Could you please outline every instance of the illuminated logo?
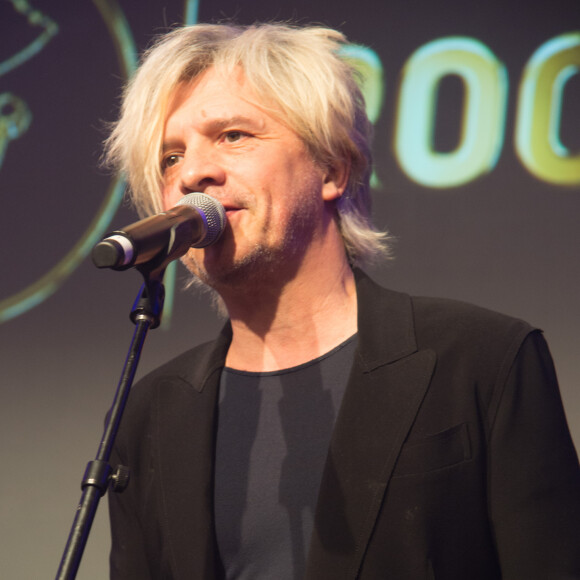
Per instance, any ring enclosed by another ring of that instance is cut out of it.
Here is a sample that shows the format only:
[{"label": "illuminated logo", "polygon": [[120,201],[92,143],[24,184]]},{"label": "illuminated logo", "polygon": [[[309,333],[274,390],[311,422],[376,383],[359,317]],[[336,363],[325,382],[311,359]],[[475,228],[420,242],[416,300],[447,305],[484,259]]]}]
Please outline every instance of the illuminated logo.
[{"label": "illuminated logo", "polygon": [[567,84],[573,76],[580,73],[580,33],[576,32],[559,36],[546,42],[535,51],[525,68],[520,88],[515,136],[515,148],[524,166],[536,177],[547,182],[560,185],[580,185],[580,151],[575,154],[561,141],[562,105]]},{"label": "illuminated logo", "polygon": [[[44,48],[51,38],[58,33],[58,26],[49,17],[34,9],[25,1],[18,2],[10,0],[14,10],[27,20],[27,24],[31,27],[38,30],[38,35],[23,47],[17,48],[15,53],[0,61],[0,77],[21,66]],[[8,92],[1,92],[0,97],[0,169],[3,162],[6,151],[11,141],[17,139],[26,132],[30,124],[32,116],[28,107],[24,100],[15,95]]]},{"label": "illuminated logo", "polygon": [[[0,322],[13,318],[40,303],[56,290],[88,254],[93,246],[105,232],[122,199],[123,185],[120,179],[114,179],[109,185],[103,201],[90,220],[80,238],[47,272],[21,290],[0,301]],[[15,25],[33,30],[30,41],[24,47],[15,46],[12,53],[0,63],[0,75],[10,80],[10,73],[14,73],[30,61],[40,58],[43,52],[51,49],[51,41],[59,33],[59,25],[49,16],[42,13],[25,0],[9,0],[14,9]],[[5,164],[12,145],[34,126],[34,109],[25,98],[12,92],[2,92],[0,96],[0,165]],[[136,51],[128,25],[120,8],[114,0],[94,0],[93,4],[102,20],[112,41],[123,76],[127,79],[136,66]],[[43,242],[37,239],[36,244],[41,247]]]},{"label": "illuminated logo", "polygon": [[[394,120],[394,156],[404,174],[415,183],[437,191],[465,185],[493,171],[506,145],[506,114],[510,84],[506,67],[490,48],[475,38],[455,36],[433,40],[414,50],[403,67]],[[580,153],[563,138],[563,104],[570,79],[580,73],[580,31],[557,36],[542,44],[530,57],[518,85],[513,147],[523,167],[536,178],[552,185],[567,187],[580,185]],[[0,90],[0,169],[2,174],[14,168],[12,154],[24,141],[37,142],[31,136],[40,119],[46,118],[48,112],[38,113],[39,104],[50,103],[50,98],[34,101],[13,82],[18,73],[54,51],[65,32],[58,19],[37,10],[26,0],[9,0],[5,5],[11,8],[11,17],[26,34],[12,35],[8,54],[0,53],[0,76],[7,89]],[[16,316],[35,306],[52,294],[86,257],[96,242],[105,234],[122,198],[124,185],[119,178],[106,185],[106,193],[99,207],[93,210],[75,241],[67,242],[62,253],[34,281],[16,280],[20,287],[7,289],[8,297],[0,300],[0,323]],[[99,16],[123,79],[129,78],[136,66],[137,54],[130,28],[120,7],[115,0],[85,0]],[[385,72],[379,55],[369,48],[350,44],[341,51],[359,72],[369,118],[375,124],[379,118],[385,101]],[[436,146],[437,104],[442,83],[449,78],[457,79],[463,89],[459,137],[453,149],[442,151]],[[173,262],[166,273],[167,294],[165,320],[169,318],[175,280],[175,266]],[[184,23],[197,23],[199,1],[185,1]],[[78,88],[63,77],[64,92],[74,92]],[[59,89],[59,83],[50,79],[51,90]],[[44,237],[35,231],[37,246]],[[87,167],[96,165],[97,159],[89,159]],[[378,186],[378,178],[373,174],[373,186]],[[103,188],[95,194],[101,199]]]},{"label": "illuminated logo", "polygon": [[[395,136],[395,155],[400,166],[409,178],[425,187],[448,188],[466,184],[489,172],[495,167],[504,143],[508,80],[506,68],[490,49],[476,39],[464,37],[451,37],[432,41],[417,49],[408,60],[403,70]],[[557,36],[540,46],[531,57],[523,72],[518,99],[515,135],[515,149],[525,168],[538,179],[559,186],[580,186],[580,152],[573,153],[560,139],[562,103],[567,82],[580,71],[580,32]],[[440,152],[435,149],[433,142],[438,89],[443,79],[453,74],[461,79],[465,90],[460,143],[452,152]]]}]

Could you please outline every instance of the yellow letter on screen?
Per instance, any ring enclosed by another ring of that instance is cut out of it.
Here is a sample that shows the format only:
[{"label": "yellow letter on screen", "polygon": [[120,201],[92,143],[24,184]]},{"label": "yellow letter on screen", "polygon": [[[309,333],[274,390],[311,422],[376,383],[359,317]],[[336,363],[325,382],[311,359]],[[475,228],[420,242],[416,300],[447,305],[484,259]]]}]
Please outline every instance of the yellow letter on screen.
[{"label": "yellow letter on screen", "polygon": [[525,68],[520,86],[515,136],[515,149],[525,167],[536,177],[547,182],[560,185],[580,185],[580,152],[574,155],[560,141],[561,107],[567,81],[574,75],[580,73],[580,33],[576,32],[558,36],[541,45],[531,57]]}]

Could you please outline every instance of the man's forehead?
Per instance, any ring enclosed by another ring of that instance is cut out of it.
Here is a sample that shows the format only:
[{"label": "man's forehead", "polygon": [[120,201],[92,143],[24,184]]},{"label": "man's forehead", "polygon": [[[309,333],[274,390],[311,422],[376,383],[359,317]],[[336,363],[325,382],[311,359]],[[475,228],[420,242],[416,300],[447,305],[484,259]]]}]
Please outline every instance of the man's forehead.
[{"label": "man's forehead", "polygon": [[283,115],[275,104],[268,103],[265,98],[256,91],[248,80],[242,68],[237,66],[233,70],[211,67],[190,80],[180,82],[170,96],[166,119],[167,124],[179,109],[187,106],[188,101],[200,99],[195,109],[199,116],[216,124],[227,125],[232,121],[265,125],[267,117],[285,125]]},{"label": "man's forehead", "polygon": [[187,97],[195,94],[209,86],[217,86],[227,90],[227,94],[243,97],[252,95],[252,101],[258,98],[241,67],[237,66],[232,69],[221,67],[211,66],[192,78],[179,82],[173,91],[170,96],[170,103],[181,102]]}]

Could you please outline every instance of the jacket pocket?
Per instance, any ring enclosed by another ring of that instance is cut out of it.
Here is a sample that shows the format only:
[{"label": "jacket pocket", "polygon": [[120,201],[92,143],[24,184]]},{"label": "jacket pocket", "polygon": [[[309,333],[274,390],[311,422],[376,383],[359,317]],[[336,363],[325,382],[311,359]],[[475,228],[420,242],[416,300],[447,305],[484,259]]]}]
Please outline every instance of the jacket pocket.
[{"label": "jacket pocket", "polygon": [[393,477],[426,473],[458,464],[471,459],[471,449],[468,426],[466,422],[443,431],[421,439],[408,441],[403,446],[395,467]]}]

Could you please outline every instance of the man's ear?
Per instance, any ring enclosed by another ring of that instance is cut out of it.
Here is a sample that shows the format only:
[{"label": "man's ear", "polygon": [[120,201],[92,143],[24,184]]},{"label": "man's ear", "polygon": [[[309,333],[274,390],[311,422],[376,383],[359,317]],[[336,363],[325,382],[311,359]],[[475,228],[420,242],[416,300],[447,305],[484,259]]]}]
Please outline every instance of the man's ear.
[{"label": "man's ear", "polygon": [[324,201],[332,201],[340,198],[343,194],[347,186],[350,172],[350,163],[345,161],[337,161],[330,166],[328,166],[324,179],[322,194]]}]

